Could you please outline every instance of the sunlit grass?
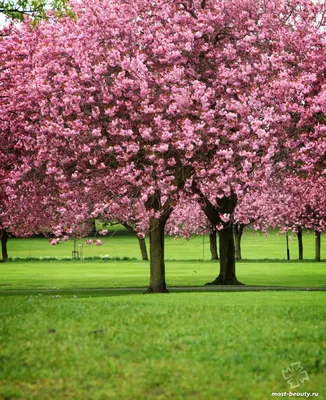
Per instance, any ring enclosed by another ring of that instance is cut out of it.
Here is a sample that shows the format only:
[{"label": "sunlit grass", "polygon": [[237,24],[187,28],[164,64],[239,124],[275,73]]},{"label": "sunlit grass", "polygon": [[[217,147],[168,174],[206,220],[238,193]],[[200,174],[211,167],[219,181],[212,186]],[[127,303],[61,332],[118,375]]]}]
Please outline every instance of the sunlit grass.
[{"label": "sunlit grass", "polygon": [[[149,280],[149,263],[141,261],[97,261],[43,262],[9,262],[0,266],[0,290],[22,289],[81,288],[139,287],[147,287]],[[247,285],[273,286],[316,287],[326,287],[326,263],[306,262],[243,262],[238,264],[237,271],[238,278]],[[217,277],[219,267],[217,262],[209,261],[205,262],[199,261],[174,261],[166,263],[166,270],[167,284],[171,286],[201,286]]]},{"label": "sunlit grass", "polygon": [[164,295],[145,295],[122,293],[72,294],[46,295],[0,296],[0,399],[44,400],[51,399],[97,400],[104,399],[140,400],[147,399],[198,399],[255,400],[270,399],[272,392],[290,391],[290,387],[282,376],[282,371],[295,362],[299,361],[310,379],[291,392],[319,392],[319,399],[325,395],[325,380],[326,366],[325,357],[326,325],[324,301],[324,293],[289,292],[231,293],[179,293]]},{"label": "sunlit grass", "polygon": [[[138,288],[147,287],[149,278],[149,262],[140,261],[136,238],[127,234],[121,234],[105,239],[102,247],[91,246],[83,249],[88,256],[134,257],[139,259],[126,261],[17,261],[0,264],[0,399],[40,400],[89,400],[198,399],[253,400],[270,399],[272,392],[289,392],[290,388],[281,373],[293,363],[300,362],[309,377],[296,391],[319,393],[319,399],[325,395],[326,344],[325,292],[242,292],[238,293],[176,292],[164,295],[142,295],[142,290],[136,291],[122,289],[127,287]],[[240,281],[250,286],[326,287],[326,262],[285,261],[285,237],[273,234],[267,237],[247,232],[243,242],[243,255],[245,260],[237,264],[237,274]],[[218,262],[208,261],[210,257],[207,238],[194,237],[189,240],[167,238],[167,253],[166,272],[168,286],[202,286],[218,275]],[[45,239],[10,239],[9,252],[12,257],[70,257],[72,248],[71,241],[52,248]],[[306,258],[313,258],[313,236],[305,235]],[[296,242],[291,241],[291,254],[295,257]],[[111,291],[107,288],[121,288],[121,291]]]},{"label": "sunlit grass", "polygon": [[[101,237],[97,236],[102,240],[103,245],[99,247],[93,244],[89,246],[85,244],[85,239],[80,239],[76,245],[83,245],[83,252],[85,257],[100,256],[107,255],[111,257],[127,257],[140,259],[140,253],[136,236],[129,233],[123,228],[115,228],[110,229],[108,236]],[[242,241],[242,255],[244,259],[286,259],[286,243],[285,236],[271,232],[267,235],[247,229],[244,234]],[[11,238],[8,242],[8,251],[10,257],[56,257],[60,258],[71,257],[74,246],[73,241],[69,241],[55,246],[51,246],[46,238],[41,238],[19,239]],[[188,240],[178,238],[166,237],[166,250],[165,252],[167,260],[210,260],[209,240],[207,236],[193,236]],[[303,236],[304,248],[304,259],[314,259],[314,235],[306,231]],[[298,249],[296,235],[290,235],[290,247],[291,259],[298,259]],[[322,259],[326,259],[326,244],[325,237],[322,235]]]}]

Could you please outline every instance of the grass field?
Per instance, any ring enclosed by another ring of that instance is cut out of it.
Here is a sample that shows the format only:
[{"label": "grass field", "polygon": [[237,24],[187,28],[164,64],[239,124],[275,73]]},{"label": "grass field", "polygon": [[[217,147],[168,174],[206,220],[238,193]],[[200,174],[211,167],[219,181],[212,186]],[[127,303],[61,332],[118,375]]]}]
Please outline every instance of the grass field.
[{"label": "grass field", "polygon": [[[126,287],[144,287],[148,285],[149,279],[149,262],[135,261],[100,261],[66,262],[56,261],[54,262],[10,262],[5,265],[0,265],[0,290],[25,289],[95,288]],[[281,286],[304,287],[326,287],[326,263],[299,262],[244,262],[238,264],[237,273],[239,280],[249,286]],[[166,273],[168,286],[202,286],[216,277],[218,273],[218,262],[178,261],[166,262]]]},{"label": "grass field", "polygon": [[[91,246],[87,248],[89,255],[135,256],[138,260],[122,261],[15,261],[0,265],[0,400],[87,400],[200,399],[253,400],[270,399],[272,392],[319,393],[319,399],[326,396],[326,320],[325,304],[326,292],[196,292],[173,293],[161,295],[142,295],[125,289],[118,292],[95,290],[107,287],[142,287],[148,284],[148,263],[139,260],[137,242],[133,236],[120,234],[108,239],[108,248]],[[248,258],[237,266],[239,280],[249,285],[326,287],[326,263],[283,261],[285,238],[274,234],[266,238],[249,232],[244,240],[243,255]],[[217,276],[218,264],[209,260],[208,247],[203,249],[201,236],[187,241],[167,239],[167,267],[167,281],[169,285],[200,286]],[[56,255],[59,259],[70,255],[72,244],[66,243],[53,248],[41,239],[10,239],[9,244],[9,255],[15,257],[43,257]],[[309,379],[292,389],[281,373],[295,362],[300,362]],[[305,236],[306,258],[313,258],[313,236]],[[292,253],[295,258],[295,243],[291,241]],[[266,262],[264,258],[277,260]],[[51,293],[41,289],[52,289]]]},{"label": "grass field", "polygon": [[[242,257],[247,260],[277,259],[281,260],[286,258],[286,241],[284,235],[279,235],[272,231],[269,236],[250,230],[246,230],[242,240]],[[83,251],[85,257],[89,256],[106,255],[113,257],[128,257],[140,259],[140,253],[137,243],[136,237],[128,232],[122,227],[111,228],[108,236],[102,237],[98,237],[103,240],[103,245],[99,247],[93,244],[89,246],[85,245],[85,240],[79,240],[77,244],[83,244]],[[73,241],[68,241],[56,246],[51,246],[46,238],[33,238],[29,239],[9,239],[8,244],[9,257],[71,257],[71,253],[73,249]],[[207,236],[193,236],[189,240],[166,237],[166,248],[165,252],[167,260],[210,260],[209,241]],[[311,233],[304,233],[303,237],[304,247],[304,258],[310,260],[314,259],[314,235]],[[296,237],[290,235],[290,247],[291,259],[296,260],[298,257],[298,249]],[[322,238],[322,251],[321,258],[326,259],[326,242],[325,234]]]},{"label": "grass field", "polygon": [[[0,289],[5,290],[16,289],[85,288],[108,287],[142,287],[148,284],[149,267],[148,262],[140,261],[140,254],[136,238],[123,228],[111,236],[103,239],[103,246],[84,246],[84,256],[96,256],[125,257],[136,258],[128,261],[114,261],[110,260],[96,261],[34,261],[26,262],[22,260],[8,263],[0,269]],[[244,260],[237,265],[238,276],[241,281],[248,285],[293,286],[306,286],[317,287],[326,286],[325,262],[317,263],[312,260],[314,252],[314,237],[310,234],[304,234],[304,240],[306,259],[301,262],[295,262],[297,246],[296,240],[290,241],[292,258],[291,262],[285,261],[286,252],[284,236],[273,233],[267,236],[247,231],[242,242]],[[218,273],[218,262],[210,261],[209,243],[207,237],[196,236],[188,240],[166,237],[166,268],[168,285],[178,285],[201,286],[215,278]],[[21,258],[32,257],[56,257],[60,259],[71,256],[73,245],[71,241],[53,247],[48,243],[48,239],[33,238],[29,239],[10,239],[8,243],[9,256]],[[322,246],[323,251],[325,246],[323,241]]]},{"label": "grass field", "polygon": [[216,293],[175,293],[167,295],[137,295],[125,292],[93,295],[88,293],[58,297],[47,295],[1,296],[0,355],[0,399],[73,399],[77,400],[118,399],[239,399],[258,400],[271,398],[271,393],[291,391],[281,372],[294,363],[299,361],[310,379],[290,392],[318,392],[321,398],[325,397],[326,348],[325,294],[304,292]]}]

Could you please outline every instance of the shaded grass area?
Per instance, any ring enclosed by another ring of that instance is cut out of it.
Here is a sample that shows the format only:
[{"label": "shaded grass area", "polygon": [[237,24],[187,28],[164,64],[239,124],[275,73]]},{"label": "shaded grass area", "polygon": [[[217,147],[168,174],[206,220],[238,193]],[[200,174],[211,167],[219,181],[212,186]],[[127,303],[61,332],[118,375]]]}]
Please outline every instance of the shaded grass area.
[{"label": "shaded grass area", "polygon": [[[1,265],[0,272],[0,290],[23,289],[97,288],[122,287],[144,287],[148,285],[149,277],[149,263],[140,261],[76,261],[64,262],[58,261],[44,262],[10,262]],[[249,286],[281,286],[304,287],[326,287],[326,263],[306,262],[301,263],[297,262],[245,262],[237,264],[237,273],[239,280]],[[202,286],[206,283],[211,281],[217,276],[219,269],[218,262],[210,261],[205,262],[199,261],[175,261],[166,263],[167,284],[171,286]]]},{"label": "shaded grass area", "polygon": [[0,399],[68,399],[83,400],[116,399],[223,399],[230,400],[245,399],[252,400],[271,399],[271,393],[290,391],[289,386],[282,376],[282,371],[292,363],[300,361],[310,379],[294,391],[307,392],[319,392],[320,399],[325,395],[326,349],[325,295],[321,293],[277,292],[251,293],[189,293],[161,295],[138,295],[123,292],[88,295],[64,295],[59,298],[50,295],[42,296],[0,296]]},{"label": "shaded grass area", "polygon": [[[117,257],[141,258],[136,237],[123,228],[119,227],[113,227],[109,232],[109,236],[98,236],[104,244],[100,247],[93,245],[87,246],[84,239],[79,240],[77,244],[83,244],[84,257],[104,256]],[[270,232],[268,236],[248,229],[244,234],[242,241],[242,255],[244,259],[277,259],[281,260],[286,258],[286,243],[284,235],[279,235],[274,232]],[[46,238],[39,238],[21,239],[11,238],[8,242],[8,251],[10,257],[55,257],[60,258],[71,257],[73,246],[73,241],[68,241],[56,246],[51,246]],[[168,260],[210,260],[209,240],[207,236],[193,236],[188,240],[180,238],[176,239],[167,236],[165,253]],[[314,234],[306,232],[303,234],[304,250],[304,258],[310,260],[314,258]],[[296,237],[290,234],[290,251],[292,259],[298,259],[298,249]],[[325,234],[322,238],[322,251],[321,258],[326,259],[326,242]]]}]

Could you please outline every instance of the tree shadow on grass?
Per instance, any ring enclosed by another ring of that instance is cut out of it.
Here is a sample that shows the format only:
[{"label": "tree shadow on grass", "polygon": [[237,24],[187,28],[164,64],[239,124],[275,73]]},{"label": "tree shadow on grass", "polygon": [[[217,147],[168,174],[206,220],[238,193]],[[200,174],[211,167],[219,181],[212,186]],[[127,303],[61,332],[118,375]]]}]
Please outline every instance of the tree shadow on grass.
[{"label": "tree shadow on grass", "polygon": [[[146,287],[138,287],[126,288],[94,288],[58,289],[29,289],[11,289],[0,291],[0,297],[11,296],[18,296],[39,297],[43,296],[55,298],[71,298],[108,297],[134,295],[141,294],[145,294]],[[168,287],[169,293],[203,293],[248,292],[273,291],[326,291],[326,287],[304,287],[276,286],[266,285],[262,286],[256,285],[246,286],[234,285],[230,286],[226,285],[224,286],[174,286]]]},{"label": "tree shadow on grass", "polygon": [[0,297],[13,296],[51,297],[64,298],[71,298],[78,297],[76,298],[91,297],[103,297],[122,296],[140,294],[144,293],[144,288],[108,288],[98,289],[100,288],[88,289],[79,288],[77,289],[63,289],[51,290],[39,289],[41,290],[33,289],[21,289],[0,291]]}]

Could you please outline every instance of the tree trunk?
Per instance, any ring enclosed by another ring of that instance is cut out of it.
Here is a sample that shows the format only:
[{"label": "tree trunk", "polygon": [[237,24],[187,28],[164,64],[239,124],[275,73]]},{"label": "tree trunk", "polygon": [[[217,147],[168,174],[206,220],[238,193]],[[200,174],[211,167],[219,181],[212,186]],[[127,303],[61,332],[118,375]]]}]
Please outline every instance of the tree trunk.
[{"label": "tree trunk", "polygon": [[321,233],[319,232],[315,232],[315,260],[320,262],[321,260]]},{"label": "tree trunk", "polygon": [[238,261],[242,260],[241,249],[241,240],[244,228],[243,224],[237,223],[235,224],[234,225],[234,229],[235,247],[235,257],[236,261]]},{"label": "tree trunk", "polygon": [[2,229],[0,233],[1,240],[2,258],[2,262],[6,262],[8,259],[7,244],[8,238],[8,234],[6,230],[7,229]]},{"label": "tree trunk", "polygon": [[[213,227],[223,224],[223,229],[219,231],[220,272],[217,278],[212,282],[207,284],[216,285],[243,285],[236,279],[235,264],[235,251],[233,231],[232,215],[233,215],[237,202],[237,198],[235,194],[231,193],[230,197],[216,198],[216,205],[215,207],[202,192],[198,186],[196,181],[193,181],[192,186],[192,190],[198,197],[200,206]],[[229,214],[231,218],[227,224],[223,222],[220,216],[223,214]]]},{"label": "tree trunk", "polygon": [[147,261],[149,260],[147,250],[145,239],[146,238],[141,238],[137,236],[141,253],[142,259],[143,261]]},{"label": "tree trunk", "polygon": [[298,258],[299,260],[303,260],[303,246],[302,233],[302,229],[299,229],[297,233],[298,243]]},{"label": "tree trunk", "polygon": [[217,246],[217,231],[214,229],[215,230],[211,230],[209,234],[210,242],[211,260],[217,260],[219,259],[218,255]]},{"label": "tree trunk", "polygon": [[230,221],[223,229],[219,231],[219,237],[220,265],[220,272],[217,278],[212,282],[207,285],[243,285],[236,279],[235,256],[235,249],[233,231],[233,225]]},{"label": "tree trunk", "polygon": [[[147,250],[145,238],[140,238],[137,236],[138,241],[140,250],[141,252],[142,259],[143,261],[147,261],[149,260]],[[133,226],[128,224],[125,222],[123,222],[122,225],[130,232],[136,235],[138,235],[137,234]]]},{"label": "tree trunk", "polygon": [[96,219],[91,219],[90,222],[90,230],[91,230],[89,234],[91,236],[95,236],[97,232],[96,227]]},{"label": "tree trunk", "polygon": [[150,229],[149,233],[150,247],[150,284],[147,290],[147,293],[164,293],[168,292],[166,288],[165,275],[164,250],[164,229],[166,221],[167,220],[150,217]]}]

